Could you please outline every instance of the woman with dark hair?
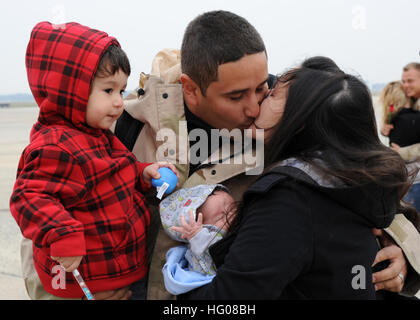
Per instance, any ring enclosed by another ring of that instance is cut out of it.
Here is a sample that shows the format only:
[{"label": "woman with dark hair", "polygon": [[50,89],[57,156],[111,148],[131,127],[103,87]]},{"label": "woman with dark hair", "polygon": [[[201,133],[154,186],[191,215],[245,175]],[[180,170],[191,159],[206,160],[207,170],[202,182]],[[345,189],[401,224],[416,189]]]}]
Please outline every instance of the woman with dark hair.
[{"label": "woman with dark hair", "polygon": [[240,211],[227,236],[209,249],[217,267],[217,274],[212,282],[181,297],[189,299],[376,299],[376,294],[372,279],[372,267],[378,247],[372,228],[383,229],[390,225],[396,213],[401,209],[400,200],[409,186],[409,177],[404,162],[397,153],[382,145],[378,137],[373,107],[369,91],[359,79],[340,70],[332,60],[322,57],[315,57],[305,61],[300,68],[292,70],[279,78],[277,84],[261,107],[274,103],[277,116],[277,125],[270,130],[268,143],[266,149],[267,171],[245,193]]}]

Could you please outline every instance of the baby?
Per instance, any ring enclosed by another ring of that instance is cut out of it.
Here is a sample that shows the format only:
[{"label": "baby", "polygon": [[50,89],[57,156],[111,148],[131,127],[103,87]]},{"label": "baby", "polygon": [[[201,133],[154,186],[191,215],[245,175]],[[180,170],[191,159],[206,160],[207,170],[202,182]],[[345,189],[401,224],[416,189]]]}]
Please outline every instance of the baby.
[{"label": "baby", "polygon": [[192,188],[180,189],[162,201],[160,205],[160,212],[162,221],[164,228],[171,238],[178,241],[187,242],[189,246],[184,256],[188,262],[190,270],[209,275],[215,274],[215,268],[210,255],[208,248],[223,237],[232,221],[236,211],[236,203],[227,188],[222,185],[199,185]]}]

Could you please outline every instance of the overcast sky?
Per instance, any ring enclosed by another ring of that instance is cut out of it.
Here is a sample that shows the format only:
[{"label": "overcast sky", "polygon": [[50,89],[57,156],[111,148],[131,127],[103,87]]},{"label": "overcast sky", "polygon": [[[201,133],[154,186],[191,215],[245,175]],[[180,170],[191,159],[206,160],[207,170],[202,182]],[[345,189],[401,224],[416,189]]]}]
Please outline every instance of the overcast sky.
[{"label": "overcast sky", "polygon": [[304,58],[315,55],[324,55],[332,58],[346,71],[359,75],[370,83],[387,82],[400,78],[402,67],[409,62],[420,61],[420,0],[414,0],[217,0],[163,0],[111,1],[107,0],[37,1],[15,1],[0,1],[0,21],[1,51],[0,68],[2,76],[0,80],[0,94],[23,93],[30,93],[26,78],[25,61],[25,53],[31,29],[38,21],[75,21],[93,28],[100,29],[117,38],[128,55],[132,66],[132,74],[129,80],[128,89],[134,89],[137,85],[140,72],[150,72],[151,61],[156,53],[163,48],[179,48],[186,25],[196,16],[206,11],[220,9],[232,11],[244,17],[254,25],[265,41],[269,57],[269,72],[276,74],[301,62]]}]

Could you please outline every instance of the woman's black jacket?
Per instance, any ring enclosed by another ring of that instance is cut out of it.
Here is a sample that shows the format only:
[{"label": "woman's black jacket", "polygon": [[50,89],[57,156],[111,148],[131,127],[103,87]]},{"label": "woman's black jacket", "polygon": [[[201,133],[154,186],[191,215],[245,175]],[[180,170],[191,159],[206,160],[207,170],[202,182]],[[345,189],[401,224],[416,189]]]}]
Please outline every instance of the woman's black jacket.
[{"label": "woman's black jacket", "polygon": [[230,234],[209,249],[218,268],[216,277],[211,283],[177,298],[182,299],[375,299],[376,295],[372,281],[372,264],[378,250],[377,242],[372,232],[372,228],[385,228],[391,223],[396,212],[396,192],[371,185],[358,188],[334,188],[322,186],[303,171],[292,167],[277,167],[259,179],[244,195],[244,209],[239,231]]}]

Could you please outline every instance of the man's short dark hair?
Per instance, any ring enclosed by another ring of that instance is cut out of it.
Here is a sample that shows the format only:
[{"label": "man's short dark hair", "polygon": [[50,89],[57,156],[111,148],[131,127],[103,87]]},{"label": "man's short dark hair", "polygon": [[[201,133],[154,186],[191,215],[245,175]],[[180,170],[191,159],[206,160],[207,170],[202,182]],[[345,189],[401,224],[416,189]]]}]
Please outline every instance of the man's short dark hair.
[{"label": "man's short dark hair", "polygon": [[266,51],[264,43],[260,35],[254,27],[245,19],[233,13],[225,11],[212,11],[202,14],[189,23],[185,31],[181,51],[181,64],[182,72],[186,74],[199,86],[202,93],[204,95],[210,83],[217,80],[218,74],[218,66],[225,63],[236,61],[249,54],[254,54]]}]

